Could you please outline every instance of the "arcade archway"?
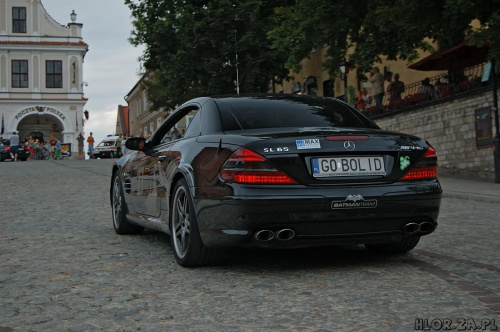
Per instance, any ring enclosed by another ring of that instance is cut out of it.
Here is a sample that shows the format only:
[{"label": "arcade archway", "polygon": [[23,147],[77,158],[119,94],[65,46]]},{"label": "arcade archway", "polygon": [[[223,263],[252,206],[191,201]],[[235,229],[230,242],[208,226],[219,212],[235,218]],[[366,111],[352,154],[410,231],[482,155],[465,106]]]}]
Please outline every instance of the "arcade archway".
[{"label": "arcade archway", "polygon": [[35,138],[42,139],[45,141],[48,141],[52,134],[60,140],[64,139],[62,133],[64,129],[63,123],[56,117],[50,114],[34,114],[25,117],[20,121],[17,127],[17,131],[19,132],[20,139],[23,140],[31,135]]}]

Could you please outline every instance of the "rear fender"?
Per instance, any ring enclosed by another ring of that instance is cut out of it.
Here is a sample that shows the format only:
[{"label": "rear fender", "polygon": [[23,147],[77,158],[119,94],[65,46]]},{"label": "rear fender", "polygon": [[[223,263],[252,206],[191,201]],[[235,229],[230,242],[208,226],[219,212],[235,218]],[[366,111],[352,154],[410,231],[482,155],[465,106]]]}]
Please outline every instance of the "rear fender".
[{"label": "rear fender", "polygon": [[194,177],[192,168],[188,165],[179,165],[170,182],[170,186],[168,189],[167,197],[161,203],[161,220],[167,220],[170,226],[170,206],[174,193],[174,189],[178,181],[183,178],[185,179],[189,187],[189,191],[193,199],[194,199],[195,194]]}]

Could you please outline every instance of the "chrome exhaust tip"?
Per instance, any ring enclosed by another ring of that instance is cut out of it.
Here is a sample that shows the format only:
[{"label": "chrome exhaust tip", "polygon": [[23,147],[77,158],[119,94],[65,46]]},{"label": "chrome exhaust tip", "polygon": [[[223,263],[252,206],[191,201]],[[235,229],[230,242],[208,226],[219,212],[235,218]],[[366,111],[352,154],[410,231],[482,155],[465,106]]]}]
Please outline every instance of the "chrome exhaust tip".
[{"label": "chrome exhaust tip", "polygon": [[403,228],[403,233],[405,233],[407,235],[412,235],[416,234],[419,230],[420,229],[420,225],[414,222],[406,224]]},{"label": "chrome exhaust tip", "polygon": [[282,240],[284,241],[291,240],[294,236],[295,238],[295,231],[294,231],[291,229],[283,229],[276,231],[275,235],[278,240]]},{"label": "chrome exhaust tip", "polygon": [[259,230],[261,231],[257,231],[254,236],[256,240],[261,241],[269,241],[273,239],[274,237],[275,236],[273,231],[269,230]]},{"label": "chrome exhaust tip", "polygon": [[434,231],[435,227],[436,227],[433,223],[429,222],[423,222],[422,224],[421,222],[419,229],[419,233],[425,235],[425,234],[429,234]]}]

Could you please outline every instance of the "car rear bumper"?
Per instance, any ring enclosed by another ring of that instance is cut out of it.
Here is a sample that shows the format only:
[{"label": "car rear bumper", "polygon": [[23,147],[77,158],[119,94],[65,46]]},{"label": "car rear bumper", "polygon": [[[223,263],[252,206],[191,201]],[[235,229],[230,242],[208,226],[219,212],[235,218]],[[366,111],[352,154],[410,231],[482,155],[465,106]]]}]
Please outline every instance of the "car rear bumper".
[{"label": "car rear bumper", "polygon": [[[370,187],[329,189],[317,189],[314,195],[303,195],[303,190],[290,190],[269,195],[241,195],[216,199],[196,199],[195,203],[200,231],[204,243],[208,246],[250,246],[280,248],[288,248],[335,244],[355,244],[397,242],[406,236],[430,234],[436,228],[443,191],[436,180],[424,185],[408,184]],[[291,230],[294,236],[289,239],[279,239],[278,233],[283,230]],[[262,230],[267,232],[264,240],[255,234]],[[418,226],[423,223],[421,232]],[[198,192],[203,190],[197,187]]]}]

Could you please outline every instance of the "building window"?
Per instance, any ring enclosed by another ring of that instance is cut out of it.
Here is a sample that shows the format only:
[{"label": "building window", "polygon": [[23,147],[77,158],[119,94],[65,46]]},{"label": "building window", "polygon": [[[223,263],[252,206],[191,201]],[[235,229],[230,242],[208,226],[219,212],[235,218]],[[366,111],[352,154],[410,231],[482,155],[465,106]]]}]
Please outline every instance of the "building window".
[{"label": "building window", "polygon": [[47,61],[46,62],[46,87],[49,88],[62,88],[62,61],[53,61],[49,60]]},{"label": "building window", "polygon": [[12,87],[15,88],[27,88],[28,86],[28,61],[26,60],[12,60]]},{"label": "building window", "polygon": [[26,33],[26,8],[24,7],[13,7],[13,11],[12,15],[13,19],[13,32],[16,33]]}]

